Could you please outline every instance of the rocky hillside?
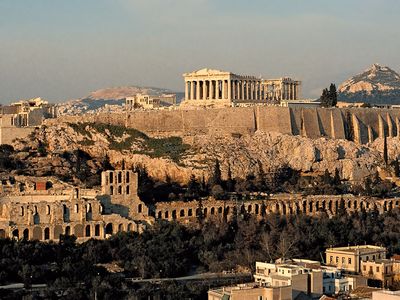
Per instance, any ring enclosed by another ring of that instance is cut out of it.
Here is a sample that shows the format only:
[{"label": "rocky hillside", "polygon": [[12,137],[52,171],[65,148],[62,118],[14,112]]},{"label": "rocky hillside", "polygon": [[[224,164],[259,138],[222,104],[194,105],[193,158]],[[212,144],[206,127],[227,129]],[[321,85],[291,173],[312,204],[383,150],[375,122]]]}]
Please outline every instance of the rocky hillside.
[{"label": "rocky hillside", "polygon": [[[26,172],[35,174],[35,168],[42,168],[39,174],[47,174],[54,170],[66,177],[77,163],[77,149],[86,155],[80,155],[79,161],[84,167],[85,173],[81,176],[90,176],[100,171],[106,154],[114,166],[120,166],[124,159],[126,166],[144,165],[152,177],[162,180],[168,176],[177,182],[186,183],[192,173],[199,178],[208,176],[216,158],[220,161],[223,176],[227,176],[229,166],[233,176],[243,178],[250,174],[257,174],[261,167],[264,172],[272,172],[284,166],[288,166],[296,170],[307,173],[323,173],[326,169],[332,174],[338,169],[341,177],[346,180],[359,181],[376,172],[383,163],[382,155],[383,142],[380,138],[370,145],[360,145],[344,140],[334,140],[322,138],[313,140],[304,137],[262,132],[258,132],[251,136],[226,136],[214,135],[190,136],[182,139],[178,137],[152,138],[136,130],[117,126],[83,123],[79,124],[62,124],[52,127],[41,127],[29,139],[15,142],[13,146],[18,152],[15,156],[24,159]],[[389,158],[394,159],[400,155],[400,143],[397,138],[388,138]],[[35,151],[42,155],[32,155]]]},{"label": "rocky hillside", "polygon": [[373,104],[400,104],[400,75],[388,67],[377,64],[373,64],[372,66],[363,72],[349,79],[341,84],[338,89],[339,95],[338,97],[340,101],[357,102],[363,102]]},{"label": "rocky hillside", "polygon": [[[59,115],[73,115],[87,113],[108,112],[121,112],[123,103],[125,98],[134,96],[137,94],[143,94],[158,95],[176,93],[170,90],[158,88],[146,87],[126,86],[128,87],[115,87],[102,89],[92,92],[87,96],[80,99],[73,100],[58,104],[57,107]],[[177,93],[177,101],[184,97],[182,93]]]}]

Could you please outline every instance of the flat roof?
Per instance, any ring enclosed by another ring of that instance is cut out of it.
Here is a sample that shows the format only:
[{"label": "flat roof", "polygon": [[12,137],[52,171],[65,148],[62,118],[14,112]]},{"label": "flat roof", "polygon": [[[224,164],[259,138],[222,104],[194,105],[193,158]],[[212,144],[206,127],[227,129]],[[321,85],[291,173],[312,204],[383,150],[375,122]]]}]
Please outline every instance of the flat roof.
[{"label": "flat roof", "polygon": [[373,252],[378,251],[386,251],[386,249],[385,247],[370,245],[360,245],[358,246],[336,247],[332,248],[328,248],[327,247],[326,252],[339,252],[356,253],[356,252],[360,253],[360,254]]}]

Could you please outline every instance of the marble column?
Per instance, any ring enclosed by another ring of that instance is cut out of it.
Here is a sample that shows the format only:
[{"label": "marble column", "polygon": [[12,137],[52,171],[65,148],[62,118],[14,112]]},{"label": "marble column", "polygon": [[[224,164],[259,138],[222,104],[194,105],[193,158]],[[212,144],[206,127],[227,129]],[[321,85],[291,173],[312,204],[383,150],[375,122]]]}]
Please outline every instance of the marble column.
[{"label": "marble column", "polygon": [[225,80],[222,80],[222,99],[225,99],[223,100],[227,99],[226,92],[226,84]]},{"label": "marble column", "polygon": [[219,80],[216,80],[215,83],[215,99],[219,100],[217,99],[219,99]]},{"label": "marble column", "polygon": [[205,100],[207,99],[207,81],[205,80],[203,80],[203,93],[202,97],[204,101]]},{"label": "marble column", "polygon": [[189,100],[189,83],[187,80],[185,83],[185,100]]},{"label": "marble column", "polygon": [[245,91],[244,88],[244,80],[241,80],[241,100],[244,100],[245,99],[244,96],[245,93],[243,92]]},{"label": "marble column", "polygon": [[232,98],[231,94],[232,90],[232,85],[231,87],[232,82],[229,78],[228,80],[228,86],[227,84],[228,88],[228,100],[230,100],[231,102]]},{"label": "marble column", "polygon": [[196,81],[196,100],[200,100],[200,81]]},{"label": "marble column", "polygon": [[241,81],[237,80],[237,84],[236,89],[237,100],[240,100],[240,82]]}]

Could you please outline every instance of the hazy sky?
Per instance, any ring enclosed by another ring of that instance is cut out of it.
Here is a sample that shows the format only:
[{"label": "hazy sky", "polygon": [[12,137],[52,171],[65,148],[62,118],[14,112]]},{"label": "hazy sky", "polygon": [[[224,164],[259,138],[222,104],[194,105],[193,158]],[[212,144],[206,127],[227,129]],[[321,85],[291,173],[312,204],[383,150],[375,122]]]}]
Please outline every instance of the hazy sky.
[{"label": "hazy sky", "polygon": [[303,95],[308,98],[320,95],[320,90],[331,82],[339,84],[348,77],[365,69],[373,63],[378,62],[400,72],[400,0],[251,0],[247,1],[241,0],[0,0],[0,102],[5,103],[18,99],[40,96],[52,101],[58,101],[85,96],[91,91],[105,87],[131,85],[162,87],[180,91],[184,89],[182,73],[207,67],[221,69],[241,74],[261,75],[265,78],[291,76],[303,81]]}]

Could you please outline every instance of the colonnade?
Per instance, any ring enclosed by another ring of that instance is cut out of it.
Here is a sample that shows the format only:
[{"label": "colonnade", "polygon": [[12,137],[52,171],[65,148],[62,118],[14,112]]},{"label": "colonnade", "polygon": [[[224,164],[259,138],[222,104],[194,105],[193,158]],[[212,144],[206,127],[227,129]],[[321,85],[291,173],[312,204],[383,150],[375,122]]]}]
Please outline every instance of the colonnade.
[{"label": "colonnade", "polygon": [[245,79],[241,78],[242,79],[205,79],[185,80],[185,100],[209,100],[250,101],[267,102],[270,100],[295,100],[299,98],[300,90],[300,82],[286,79],[278,80],[263,80],[249,77]]}]

